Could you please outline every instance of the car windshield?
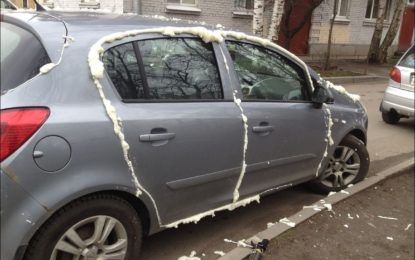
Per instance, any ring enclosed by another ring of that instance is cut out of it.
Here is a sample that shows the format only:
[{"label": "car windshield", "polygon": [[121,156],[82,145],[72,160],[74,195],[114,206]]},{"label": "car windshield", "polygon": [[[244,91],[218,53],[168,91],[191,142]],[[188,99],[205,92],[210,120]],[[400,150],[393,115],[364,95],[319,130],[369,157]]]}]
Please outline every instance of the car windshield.
[{"label": "car windshield", "polygon": [[409,67],[410,68],[414,68],[415,66],[415,47],[413,46],[405,55],[399,64],[399,66]]},{"label": "car windshield", "polygon": [[38,74],[41,66],[51,62],[45,50],[38,39],[31,33],[26,30],[12,24],[4,22],[1,22],[1,36],[0,38],[1,42],[0,47],[1,45],[1,95],[13,88],[18,86]]}]

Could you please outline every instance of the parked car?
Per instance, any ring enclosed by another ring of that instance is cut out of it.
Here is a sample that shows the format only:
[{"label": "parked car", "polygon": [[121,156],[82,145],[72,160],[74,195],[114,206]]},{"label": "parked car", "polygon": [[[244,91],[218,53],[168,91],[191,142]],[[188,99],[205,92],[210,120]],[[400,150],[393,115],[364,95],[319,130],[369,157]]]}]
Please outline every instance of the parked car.
[{"label": "parked car", "polygon": [[208,27],[193,27],[185,22],[157,20],[146,17],[88,13],[10,11],[2,14],[1,33],[1,259],[139,259],[142,237],[183,223],[194,222],[217,211],[236,208],[277,190],[307,182],[320,192],[338,191],[363,179],[368,172],[369,156],[366,148],[367,114],[361,103],[343,89],[323,80],[294,55],[265,40],[232,32],[214,31]]},{"label": "parked car", "polygon": [[389,124],[395,124],[399,122],[401,118],[414,118],[414,98],[415,64],[415,47],[411,46],[405,53],[391,70],[390,75],[389,84],[385,92],[380,106],[380,110],[384,121]]}]

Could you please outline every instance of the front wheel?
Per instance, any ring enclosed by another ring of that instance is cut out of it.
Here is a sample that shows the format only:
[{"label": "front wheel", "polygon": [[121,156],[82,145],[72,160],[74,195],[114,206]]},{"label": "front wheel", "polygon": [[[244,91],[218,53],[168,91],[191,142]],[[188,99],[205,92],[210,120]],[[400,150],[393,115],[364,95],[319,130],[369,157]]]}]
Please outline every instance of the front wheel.
[{"label": "front wheel", "polygon": [[326,193],[333,191],[339,191],[348,187],[348,185],[356,183],[364,179],[368,172],[370,161],[368,152],[366,146],[361,140],[348,134],[336,148],[332,156],[329,160],[327,167],[319,178],[311,183],[312,187],[319,192]]},{"label": "front wheel", "polygon": [[30,243],[24,259],[29,260],[70,260],[77,259],[81,260],[92,259],[138,259],[139,257],[142,235],[142,229],[140,220],[135,209],[130,206],[128,202],[118,197],[104,194],[100,194],[82,198],[66,206],[57,212],[37,233]]}]

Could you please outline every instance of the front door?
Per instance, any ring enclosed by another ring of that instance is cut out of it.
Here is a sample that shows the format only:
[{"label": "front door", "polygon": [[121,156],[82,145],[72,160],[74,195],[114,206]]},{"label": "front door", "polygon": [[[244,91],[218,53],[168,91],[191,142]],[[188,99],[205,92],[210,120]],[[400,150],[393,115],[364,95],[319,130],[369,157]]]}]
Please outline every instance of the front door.
[{"label": "front door", "polygon": [[316,174],[317,168],[322,158],[325,148],[326,126],[324,110],[314,108],[311,102],[311,89],[306,79],[304,70],[297,64],[290,59],[272,50],[245,42],[227,41],[227,45],[243,95],[242,102],[243,110],[248,119],[249,130],[247,160],[247,172],[240,191],[241,195],[248,195],[283,185],[289,185],[293,183],[312,178]]}]

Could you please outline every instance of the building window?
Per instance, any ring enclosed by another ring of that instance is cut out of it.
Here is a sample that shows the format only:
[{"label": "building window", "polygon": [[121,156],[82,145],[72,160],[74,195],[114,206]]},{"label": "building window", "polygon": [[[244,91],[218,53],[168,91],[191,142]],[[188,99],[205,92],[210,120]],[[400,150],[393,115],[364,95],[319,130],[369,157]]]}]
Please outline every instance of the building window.
[{"label": "building window", "polygon": [[337,16],[340,17],[346,18],[348,16],[348,12],[349,0],[338,0],[337,12]]},{"label": "building window", "polygon": [[167,3],[171,4],[186,5],[195,6],[196,4],[196,0],[167,0]]},{"label": "building window", "polygon": [[98,9],[100,8],[100,4],[99,1],[91,0],[81,0],[79,4],[80,9],[81,8],[90,9]]},{"label": "building window", "polygon": [[[379,12],[380,0],[368,0],[367,4],[366,15],[365,13],[365,18],[370,19],[375,19],[380,15]],[[385,16],[385,20],[389,20],[390,13],[391,9],[391,0],[387,0],[385,8],[386,13]]]},{"label": "building window", "polygon": [[253,10],[254,8],[254,0],[235,0],[235,1],[234,5],[236,10]]}]

